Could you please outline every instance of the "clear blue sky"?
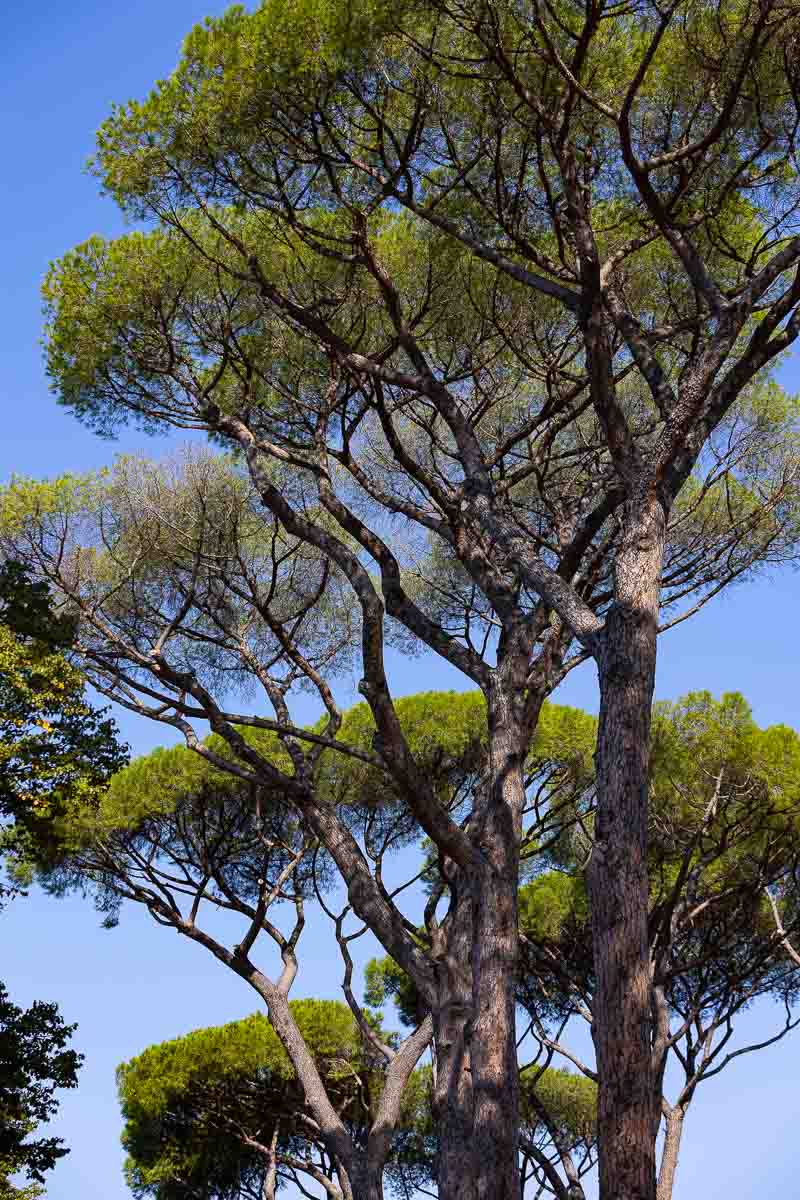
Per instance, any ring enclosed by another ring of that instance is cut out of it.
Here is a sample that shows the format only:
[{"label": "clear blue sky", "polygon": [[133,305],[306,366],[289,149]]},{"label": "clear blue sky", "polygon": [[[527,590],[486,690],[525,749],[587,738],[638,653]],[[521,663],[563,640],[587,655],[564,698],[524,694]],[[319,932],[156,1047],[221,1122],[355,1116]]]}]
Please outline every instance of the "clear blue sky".
[{"label": "clear blue sky", "polygon": [[[6,166],[2,188],[3,276],[0,291],[0,394],[3,406],[0,482],[14,472],[35,476],[102,465],[120,448],[142,449],[146,440],[137,434],[114,446],[86,432],[58,408],[48,392],[41,362],[39,285],[49,261],[92,233],[114,234],[122,229],[118,214],[83,170],[96,130],[112,102],[140,95],[174,66],[182,36],[194,22],[225,7],[210,0],[140,0],[135,4],[43,0],[37,5],[13,4],[7,10],[0,56],[0,108]],[[150,1044],[203,1025],[235,1019],[256,1007],[243,984],[202,952],[130,908],[117,931],[103,931],[90,905],[76,897],[57,903],[35,893],[0,917],[0,973],[18,1004],[40,998],[58,1001],[67,1020],[80,1022],[75,1044],[87,1056],[78,1091],[65,1096],[55,1129],[73,1149],[52,1175],[47,1194],[54,1200],[122,1200],[128,1194],[122,1179],[114,1067]],[[753,1195],[796,1195],[796,1133],[800,1111],[800,1038],[730,1067],[720,1079],[705,1085],[688,1119],[676,1200],[749,1200]],[[750,699],[759,723],[785,722],[800,728],[796,624],[800,587],[797,575],[790,569],[731,591],[699,617],[662,640],[657,695],[668,699],[693,688],[739,689]],[[313,924],[307,935],[297,993],[337,996],[339,973],[321,924]],[[434,663],[422,659],[409,665],[397,660],[393,681],[398,693],[461,683]],[[595,708],[593,672],[585,669],[564,685],[559,700]],[[137,752],[162,740],[158,730],[128,722],[124,731]],[[777,1014],[761,1008],[748,1015],[748,1033],[761,1034]],[[800,370],[790,364],[783,383],[800,388]]]}]

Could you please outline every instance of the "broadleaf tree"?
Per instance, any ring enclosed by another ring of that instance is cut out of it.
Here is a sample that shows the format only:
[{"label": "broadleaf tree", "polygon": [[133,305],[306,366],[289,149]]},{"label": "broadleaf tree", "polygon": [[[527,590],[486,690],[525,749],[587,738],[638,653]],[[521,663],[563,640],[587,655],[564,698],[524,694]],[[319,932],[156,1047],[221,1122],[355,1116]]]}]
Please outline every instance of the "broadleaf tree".
[{"label": "broadleaf tree", "polygon": [[[0,853],[10,879],[0,883],[0,907],[20,893],[29,875],[30,848],[35,843],[39,865],[48,860],[58,844],[52,819],[73,803],[87,804],[102,791],[109,777],[126,762],[126,750],[119,742],[113,720],[87,702],[85,678],[68,658],[75,634],[74,622],[56,612],[45,581],[31,581],[20,562],[9,560],[0,565]],[[67,1046],[76,1027],[65,1023],[55,1004],[38,1000],[25,1009],[13,1002],[4,983],[0,982],[0,1196],[5,1200],[33,1200],[44,1193],[45,1176],[68,1151],[60,1137],[38,1135],[38,1127],[52,1118],[58,1109],[57,1090],[77,1087],[77,1073],[83,1056]],[[11,1179],[23,1175],[28,1181],[17,1185]]]},{"label": "broadleaf tree", "polygon": [[[53,1117],[59,1105],[54,1093],[58,1090],[77,1087],[77,1075],[83,1056],[67,1046],[76,1026],[64,1023],[55,1004],[38,1001],[25,1010],[11,1001],[4,985],[0,982],[0,1197],[4,1200],[33,1200],[44,1193],[45,1176],[68,1151],[61,1138],[54,1136],[36,1136],[39,1126]],[[15,1185],[11,1177],[26,1175],[27,1184]]]},{"label": "broadleaf tree", "polygon": [[[145,99],[115,108],[99,133],[95,168],[106,190],[147,229],[110,242],[95,237],[54,265],[47,282],[49,368],[58,395],[81,418],[107,433],[124,421],[205,431],[233,457],[233,482],[205,500],[191,471],[187,490],[151,472],[105,494],[95,481],[16,486],[3,502],[11,550],[53,581],[81,615],[86,670],[115,699],[179,727],[198,750],[194,720],[206,720],[233,752],[226,769],[281,792],[333,858],[359,914],[430,1002],[436,1045],[452,1060],[439,1183],[443,1197],[519,1197],[515,985],[519,954],[517,899],[526,802],[524,762],[544,699],[577,661],[594,660],[600,686],[595,819],[587,879],[594,963],[600,1181],[602,1200],[653,1200],[658,1121],[647,881],[648,745],[657,635],[762,562],[792,555],[796,543],[797,407],[766,377],[800,334],[800,239],[797,232],[798,14],[791,0],[655,0],[407,5],[400,0],[272,0],[250,11],[240,5],[190,33],[177,69]],[[336,673],[349,655],[376,727],[370,754],[449,871],[451,960],[469,965],[442,990],[441,954],[426,955],[309,779],[322,746],[337,743]],[[487,697],[487,759],[467,817],[456,820],[434,791],[403,734],[387,673],[385,649],[393,637],[445,659]],[[291,719],[291,688],[302,681],[316,690],[327,717],[316,742]],[[270,720],[286,756],[276,765],[242,739],[241,723]],[[260,685],[274,717],[235,711],[227,698],[244,674]],[[367,1170],[363,1195],[379,1194],[379,1177]],[[334,1121],[330,1148],[351,1153]]]}]

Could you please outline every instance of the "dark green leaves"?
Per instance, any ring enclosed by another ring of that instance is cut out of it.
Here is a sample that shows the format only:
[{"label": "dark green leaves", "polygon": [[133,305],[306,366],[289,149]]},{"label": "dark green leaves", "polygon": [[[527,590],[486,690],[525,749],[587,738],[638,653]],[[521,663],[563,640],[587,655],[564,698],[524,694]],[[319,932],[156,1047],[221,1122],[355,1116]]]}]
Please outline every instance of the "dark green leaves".
[{"label": "dark green leaves", "polygon": [[55,1005],[38,1001],[26,1010],[12,1004],[4,986],[0,982],[0,1194],[7,1194],[2,1190],[9,1186],[7,1176],[24,1171],[30,1181],[44,1183],[44,1176],[67,1151],[59,1137],[33,1137],[37,1126],[51,1119],[59,1105],[54,1095],[58,1089],[77,1087],[77,1072],[83,1057],[66,1047],[76,1026],[65,1025]]}]

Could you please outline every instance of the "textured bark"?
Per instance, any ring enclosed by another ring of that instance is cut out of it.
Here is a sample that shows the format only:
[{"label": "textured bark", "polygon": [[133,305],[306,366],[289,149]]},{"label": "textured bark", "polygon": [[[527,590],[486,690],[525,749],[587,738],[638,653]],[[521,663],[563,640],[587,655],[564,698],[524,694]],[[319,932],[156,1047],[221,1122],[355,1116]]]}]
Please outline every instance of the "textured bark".
[{"label": "textured bark", "polygon": [[334,1166],[336,1177],[343,1200],[353,1200],[353,1192],[349,1177],[342,1163],[337,1161]]},{"label": "textured bark", "polygon": [[472,928],[471,898],[467,887],[453,880],[453,900],[445,927],[441,930],[437,961],[438,1002],[434,1014],[434,1066],[433,1108],[439,1139],[439,1150],[437,1162],[437,1187],[439,1200],[476,1200],[476,1168],[473,1136],[474,1110],[470,1049],[468,1035],[473,1012],[472,977],[470,967]]},{"label": "textured bark", "polygon": [[384,1196],[383,1185],[383,1163],[376,1169],[366,1160],[360,1168],[354,1171],[352,1183],[352,1200],[383,1200]]},{"label": "textured bark", "polygon": [[422,1054],[430,1044],[433,1027],[431,1017],[427,1015],[420,1025],[403,1043],[388,1067],[374,1120],[369,1132],[365,1159],[358,1168],[358,1185],[354,1192],[354,1200],[377,1200],[383,1194],[382,1183],[384,1170],[400,1115],[403,1096],[408,1081]]},{"label": "textured bark", "polygon": [[593,945],[596,980],[593,1032],[599,1078],[598,1121],[600,1200],[656,1200],[654,1085],[650,1030],[651,1024],[647,870],[648,746],[656,660],[656,636],[659,582],[663,555],[665,513],[654,496],[628,508],[626,530],[615,571],[615,598],[597,654],[601,699],[597,748],[597,810],[594,846],[587,879],[591,907]]},{"label": "textured bark", "polygon": [[685,1114],[681,1108],[672,1108],[666,1118],[666,1128],[665,1137],[657,1184],[657,1200],[672,1200],[673,1191],[684,1124]]},{"label": "textured bark", "polygon": [[517,899],[521,822],[524,798],[522,721],[518,711],[524,696],[519,680],[504,680],[488,697],[489,741],[489,779],[475,831],[480,859],[473,895],[472,961],[474,1021],[471,1032],[470,1047],[474,1102],[474,1143],[477,1200],[520,1200],[521,1186],[518,1159],[519,1115],[519,1088],[516,1043],[515,987],[518,958],[518,920]]}]

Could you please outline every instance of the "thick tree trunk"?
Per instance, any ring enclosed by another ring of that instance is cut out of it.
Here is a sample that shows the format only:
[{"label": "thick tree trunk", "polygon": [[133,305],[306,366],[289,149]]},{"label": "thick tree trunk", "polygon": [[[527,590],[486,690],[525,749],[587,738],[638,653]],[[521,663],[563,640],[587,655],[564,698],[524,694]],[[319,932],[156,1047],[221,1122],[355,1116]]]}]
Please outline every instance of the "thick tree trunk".
[{"label": "thick tree trunk", "polygon": [[474,1143],[477,1200],[520,1200],[521,1186],[518,1158],[519,1116],[520,1109],[515,1016],[516,977],[518,966],[518,903],[519,849],[524,798],[522,722],[518,713],[524,701],[523,680],[498,680],[498,690],[488,698],[489,742],[489,783],[474,831],[481,864],[476,870],[473,894],[472,966],[474,1019],[470,1040],[474,1109]]},{"label": "thick tree trunk", "polygon": [[671,1109],[666,1119],[666,1127],[665,1138],[659,1171],[657,1187],[657,1200],[672,1200],[673,1191],[683,1130],[685,1114],[683,1110],[678,1107]]},{"label": "thick tree trunk", "polygon": [[473,1136],[474,1110],[470,1048],[468,1034],[473,1014],[472,978],[470,964],[472,933],[471,897],[466,886],[453,879],[453,898],[447,922],[442,930],[437,960],[438,1005],[434,1013],[434,1072],[433,1109],[439,1140],[437,1164],[437,1188],[439,1200],[476,1200],[476,1166]]},{"label": "thick tree trunk", "polygon": [[352,1200],[384,1200],[383,1180],[384,1164],[374,1167],[367,1162],[363,1162],[353,1173],[351,1188]]},{"label": "thick tree trunk", "polygon": [[654,496],[626,514],[626,531],[615,569],[615,599],[606,621],[604,640],[597,656],[601,698],[597,750],[597,806],[595,844],[587,874],[591,911],[596,984],[593,1008],[593,1033],[599,1078],[598,1123],[600,1200],[656,1200],[655,1153],[656,1121],[651,1050],[650,964],[648,938],[647,840],[649,737],[655,670],[659,586],[663,557],[665,514]]}]

